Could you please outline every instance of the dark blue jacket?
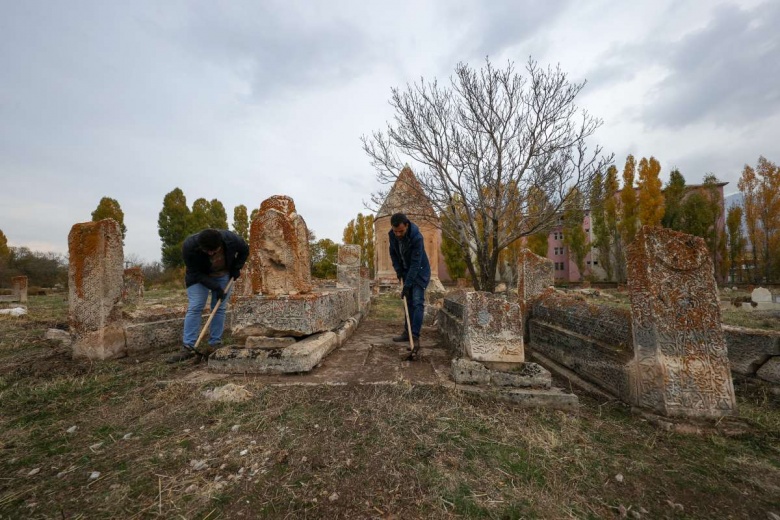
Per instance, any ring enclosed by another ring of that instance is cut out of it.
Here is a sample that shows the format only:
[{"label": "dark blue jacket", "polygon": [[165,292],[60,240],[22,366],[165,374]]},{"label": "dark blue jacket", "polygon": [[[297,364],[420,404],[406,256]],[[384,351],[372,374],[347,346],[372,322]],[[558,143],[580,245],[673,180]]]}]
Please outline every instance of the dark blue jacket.
[{"label": "dark blue jacket", "polygon": [[[209,276],[211,268],[211,264],[208,254],[201,250],[197,243],[198,232],[186,238],[183,244],[183,256],[186,268],[185,283],[187,287],[199,283],[213,290],[219,289],[220,285],[215,278]],[[248,258],[249,248],[245,241],[237,234],[228,230],[220,230],[225,254],[225,268],[231,275],[238,274]]]},{"label": "dark blue jacket", "polygon": [[[424,246],[424,239],[417,225],[410,222],[405,236],[400,240],[396,238],[392,230],[389,231],[389,245],[390,255],[394,269],[399,279],[403,279],[405,288],[417,285],[426,288],[430,280],[431,272],[429,261]],[[401,249],[403,241],[403,255]]]}]

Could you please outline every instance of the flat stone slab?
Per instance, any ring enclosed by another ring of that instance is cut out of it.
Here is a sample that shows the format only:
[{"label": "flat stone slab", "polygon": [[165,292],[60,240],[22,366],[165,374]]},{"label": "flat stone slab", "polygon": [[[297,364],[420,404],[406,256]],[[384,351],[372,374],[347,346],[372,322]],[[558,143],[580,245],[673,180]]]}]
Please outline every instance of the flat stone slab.
[{"label": "flat stone slab", "polygon": [[252,348],[270,350],[284,348],[295,344],[296,342],[295,338],[291,337],[278,337],[256,336],[251,336],[247,338],[246,337],[245,348]]},{"label": "flat stone slab", "polygon": [[522,407],[537,408],[549,408],[568,411],[576,411],[579,406],[578,397],[574,394],[566,393],[557,388],[543,389],[511,388],[480,385],[456,385],[455,390],[460,392],[479,395],[484,397],[502,400]]},{"label": "flat stone slab", "polygon": [[452,375],[457,384],[478,384],[504,387],[537,388],[551,389],[551,373],[538,364],[533,362],[513,363],[483,363],[463,358],[452,360]]},{"label": "flat stone slab", "polygon": [[776,356],[771,358],[758,369],[756,375],[760,378],[775,384],[780,384],[780,356]]},{"label": "flat stone slab", "polygon": [[330,352],[338,346],[338,337],[336,333],[330,331],[311,336],[293,344],[279,348],[271,349],[260,347],[223,347],[215,351],[209,359],[207,369],[218,372],[239,373],[276,374],[309,372]]},{"label": "flat stone slab", "polygon": [[357,300],[354,289],[338,289],[320,290],[305,294],[272,296],[255,295],[238,298],[233,308],[232,331],[234,337],[243,338],[254,336],[285,337],[283,336],[302,337],[335,329],[357,312]]}]

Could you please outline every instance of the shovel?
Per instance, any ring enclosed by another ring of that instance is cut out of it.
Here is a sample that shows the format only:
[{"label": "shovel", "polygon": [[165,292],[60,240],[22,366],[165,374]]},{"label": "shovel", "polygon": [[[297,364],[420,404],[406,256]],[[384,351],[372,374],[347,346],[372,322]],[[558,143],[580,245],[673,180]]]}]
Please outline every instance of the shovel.
[{"label": "shovel", "polygon": [[[409,359],[413,359],[413,358],[416,353],[414,349],[413,337],[412,333],[410,317],[409,311],[406,298],[405,296],[402,298],[405,314],[408,334],[410,346],[410,352]],[[403,288],[403,280],[401,280],[402,286]]]},{"label": "shovel", "polygon": [[[198,351],[198,346],[203,338],[211,323],[217,311],[224,301],[219,299],[210,314],[207,321],[204,325],[193,347],[193,351],[197,354],[204,357],[209,357],[205,355]],[[226,297],[233,284],[234,280],[231,278],[225,288],[224,291]]]}]

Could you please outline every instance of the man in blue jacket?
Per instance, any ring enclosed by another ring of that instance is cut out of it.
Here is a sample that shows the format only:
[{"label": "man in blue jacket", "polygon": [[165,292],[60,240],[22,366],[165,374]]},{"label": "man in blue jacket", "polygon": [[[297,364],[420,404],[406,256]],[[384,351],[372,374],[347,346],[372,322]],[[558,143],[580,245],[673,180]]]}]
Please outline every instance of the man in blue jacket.
[{"label": "man in blue jacket", "polygon": [[[389,251],[393,266],[399,280],[402,280],[403,286],[401,297],[406,299],[409,309],[414,348],[411,355],[412,358],[416,356],[420,347],[420,335],[424,314],[424,303],[425,291],[430,280],[431,271],[429,261],[424,246],[424,239],[417,225],[413,223],[402,213],[396,213],[391,216],[391,230],[389,234]],[[405,319],[403,333],[393,338],[394,342],[409,342],[407,323]]]},{"label": "man in blue jacket", "polygon": [[188,308],[184,322],[183,345],[180,351],[167,359],[167,363],[176,363],[193,357],[197,354],[206,357],[220,345],[223,333],[227,303],[221,304],[210,324],[210,335],[207,347],[199,345],[197,353],[194,346],[199,334],[202,312],[210,293],[211,295],[211,309],[228,298],[230,293],[224,291],[230,279],[237,279],[248,257],[249,249],[245,241],[237,234],[227,230],[207,229],[189,236],[183,243],[183,256],[186,268],[185,281],[188,299]]}]

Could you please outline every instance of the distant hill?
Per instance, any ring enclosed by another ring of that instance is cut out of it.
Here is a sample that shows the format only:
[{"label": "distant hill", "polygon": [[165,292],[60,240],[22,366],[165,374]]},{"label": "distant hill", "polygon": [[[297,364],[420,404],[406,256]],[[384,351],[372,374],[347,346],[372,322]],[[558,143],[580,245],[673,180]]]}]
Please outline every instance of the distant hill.
[{"label": "distant hill", "polygon": [[744,198],[742,192],[738,192],[724,197],[724,207],[726,211],[732,206],[737,205],[742,206]]}]

